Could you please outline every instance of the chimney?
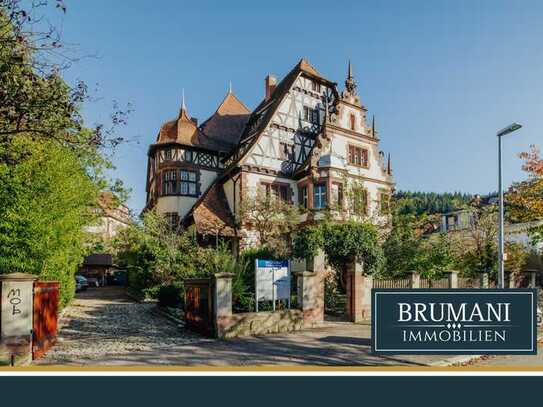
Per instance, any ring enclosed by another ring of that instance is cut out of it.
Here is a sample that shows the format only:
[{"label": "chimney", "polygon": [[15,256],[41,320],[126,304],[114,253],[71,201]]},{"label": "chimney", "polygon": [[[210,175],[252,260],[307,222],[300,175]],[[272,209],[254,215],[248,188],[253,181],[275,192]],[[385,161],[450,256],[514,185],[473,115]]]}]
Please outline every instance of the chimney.
[{"label": "chimney", "polygon": [[198,126],[198,119],[193,117],[190,119],[195,125],[196,126]]},{"label": "chimney", "polygon": [[269,100],[271,96],[277,85],[277,79],[273,76],[269,74],[268,74],[265,79],[265,100]]}]

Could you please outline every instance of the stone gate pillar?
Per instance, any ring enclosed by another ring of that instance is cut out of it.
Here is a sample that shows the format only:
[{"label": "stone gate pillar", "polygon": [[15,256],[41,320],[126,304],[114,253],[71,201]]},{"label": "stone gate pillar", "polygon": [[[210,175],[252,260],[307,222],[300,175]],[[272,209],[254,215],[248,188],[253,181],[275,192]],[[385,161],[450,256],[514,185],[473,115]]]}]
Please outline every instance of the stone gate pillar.
[{"label": "stone gate pillar", "polygon": [[213,315],[215,319],[214,323],[215,325],[215,332],[218,337],[223,337],[224,335],[225,328],[229,325],[232,314],[232,279],[234,275],[230,273],[219,273],[214,275],[215,283],[213,289]]},{"label": "stone gate pillar", "polygon": [[317,255],[310,259],[306,260],[306,270],[297,272],[297,294],[299,307],[303,312],[303,317],[304,325],[313,325],[322,323],[324,320],[324,281],[325,259],[324,253],[321,249]]},{"label": "stone gate pillar", "polygon": [[371,276],[364,275],[362,262],[360,260],[356,260],[349,263],[346,272],[346,292],[347,296],[346,305],[346,313],[349,320],[353,322],[359,322],[371,319],[371,289],[373,285],[373,280]]},{"label": "stone gate pillar", "polygon": [[0,311],[1,316],[0,323],[0,365],[18,365],[31,363],[32,358],[32,340],[33,318],[33,285],[35,280],[37,280],[37,276],[31,274],[19,273],[12,273],[0,275]]}]

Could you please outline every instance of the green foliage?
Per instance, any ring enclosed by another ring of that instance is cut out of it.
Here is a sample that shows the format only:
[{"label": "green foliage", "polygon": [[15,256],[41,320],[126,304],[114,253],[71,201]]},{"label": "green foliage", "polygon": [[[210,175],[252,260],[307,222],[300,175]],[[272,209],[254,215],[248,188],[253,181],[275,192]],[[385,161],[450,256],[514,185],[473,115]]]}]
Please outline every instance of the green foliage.
[{"label": "green foliage", "polygon": [[39,33],[30,18],[41,20],[34,12],[47,2],[25,2],[14,0],[0,3],[0,273],[25,272],[36,274],[42,279],[60,281],[60,306],[67,305],[74,293],[74,275],[83,258],[88,240],[83,229],[95,220],[98,192],[107,187],[106,170],[112,166],[100,150],[109,134],[100,126],[93,130],[85,128],[80,111],[82,104],[86,99],[86,87],[82,82],[70,87],[62,78],[60,66],[43,58],[40,51],[57,49],[58,39],[53,40],[54,32]]},{"label": "green foliage", "polygon": [[421,225],[425,222],[426,216],[419,219],[412,215],[395,215],[392,228],[383,245],[386,262],[382,275],[390,277],[404,277],[408,272],[415,271],[425,278],[434,279],[441,278],[445,272],[457,267],[457,262],[450,237],[446,234],[441,234],[428,237],[421,236]]},{"label": "green foliage", "polygon": [[87,176],[81,160],[73,153],[53,143],[47,142],[38,143],[21,136],[12,141],[12,146],[17,150],[30,152],[15,165],[0,164],[0,245],[0,273],[23,272],[38,274],[42,279],[59,281],[61,289],[61,305],[63,306],[72,298],[74,290],[74,275],[85,253],[84,248],[86,237],[83,228],[94,220],[91,208],[95,205],[98,191],[97,185]]},{"label": "green foliage", "polygon": [[323,228],[316,226],[309,226],[302,229],[295,235],[293,245],[293,256],[300,259],[306,259],[315,256],[318,252],[319,249],[324,247],[324,239]]},{"label": "green foliage", "polygon": [[415,215],[419,216],[423,214],[435,214],[449,212],[464,207],[469,204],[474,197],[473,195],[459,192],[449,193],[399,191],[398,191],[393,196],[396,209],[400,215]]},{"label": "green foliage", "polygon": [[364,263],[364,269],[367,274],[379,273],[384,263],[384,256],[378,240],[378,233],[376,227],[369,223],[363,223],[352,221],[342,223],[323,223],[317,226],[312,226],[299,232],[294,240],[294,252],[296,257],[305,259],[315,255],[319,247],[323,249],[330,265],[339,272],[344,271],[348,263],[359,257]]},{"label": "green foliage", "polygon": [[146,294],[150,297],[157,292],[152,287],[173,284],[183,279],[206,274],[207,270],[198,268],[204,265],[208,267],[214,267],[217,263],[203,264],[206,258],[206,252],[200,254],[194,234],[190,231],[172,229],[166,219],[152,211],[144,213],[142,223],[132,225],[120,232],[113,241],[113,249],[115,253],[116,261],[120,266],[126,268],[128,273],[128,288],[135,294],[139,295]]},{"label": "green foliage", "polygon": [[400,277],[411,271],[417,269],[417,258],[420,246],[420,239],[416,232],[416,225],[414,216],[410,215],[395,217],[392,223],[392,228],[388,236],[383,245],[384,255],[386,260],[386,264],[384,270],[385,274],[389,276]]}]

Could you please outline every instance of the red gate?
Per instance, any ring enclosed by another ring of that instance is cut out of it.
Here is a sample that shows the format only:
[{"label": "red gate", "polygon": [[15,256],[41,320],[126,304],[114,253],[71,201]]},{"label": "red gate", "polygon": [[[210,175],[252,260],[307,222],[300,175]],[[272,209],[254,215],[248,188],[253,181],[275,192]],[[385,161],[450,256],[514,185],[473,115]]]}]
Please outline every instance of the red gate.
[{"label": "red gate", "polygon": [[211,287],[211,279],[191,279],[184,281],[185,285],[185,323],[187,328],[208,336],[212,336],[214,331],[213,326],[213,307]]},{"label": "red gate", "polygon": [[55,342],[57,334],[57,322],[59,295],[59,282],[54,282],[38,281],[34,283],[33,330],[32,358],[37,359],[44,355]]}]

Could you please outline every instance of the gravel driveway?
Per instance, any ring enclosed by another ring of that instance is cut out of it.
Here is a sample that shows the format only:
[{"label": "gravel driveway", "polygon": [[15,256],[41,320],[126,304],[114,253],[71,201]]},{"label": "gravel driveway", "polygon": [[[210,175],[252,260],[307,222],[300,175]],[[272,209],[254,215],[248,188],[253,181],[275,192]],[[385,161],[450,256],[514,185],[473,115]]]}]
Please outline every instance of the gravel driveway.
[{"label": "gravel driveway", "polygon": [[226,340],[208,339],[187,331],[152,311],[157,305],[136,303],[127,297],[122,290],[116,287],[95,288],[79,294],[73,303],[67,307],[62,318],[58,344],[43,358],[35,362],[40,365],[85,365],[90,366],[111,365],[115,366],[168,365],[188,366],[193,365],[221,366],[274,365],[353,366],[393,366],[402,365],[420,366],[443,363],[443,356],[377,356],[370,353],[370,326],[334,321],[326,322],[323,327],[290,333]]},{"label": "gravel driveway", "polygon": [[154,313],[155,304],[133,302],[120,287],[104,287],[102,288],[91,288],[84,292],[78,293],[76,299],[65,310],[62,318],[59,339],[56,346],[48,352],[44,358],[37,361],[37,364],[98,364],[130,361],[135,354],[154,352],[173,346],[179,346],[202,340],[200,336],[184,330]]}]

